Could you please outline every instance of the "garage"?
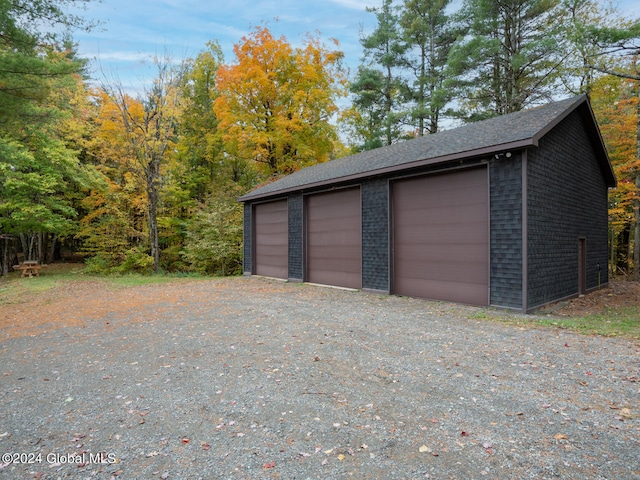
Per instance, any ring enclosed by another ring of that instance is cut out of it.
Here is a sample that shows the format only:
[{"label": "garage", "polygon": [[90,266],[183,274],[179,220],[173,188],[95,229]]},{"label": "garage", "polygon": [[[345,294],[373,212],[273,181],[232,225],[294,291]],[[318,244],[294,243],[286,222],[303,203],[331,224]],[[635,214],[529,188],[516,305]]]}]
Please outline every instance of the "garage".
[{"label": "garage", "polygon": [[487,169],[482,167],[445,174],[419,176],[396,181],[392,183],[393,241],[393,292],[396,294],[488,306],[489,300],[489,242]]},{"label": "garage", "polygon": [[254,208],[255,252],[255,271],[257,275],[288,279],[288,210],[287,199],[265,203],[256,204]]},{"label": "garage", "polygon": [[254,206],[287,198],[288,218],[288,280],[352,287],[378,294],[393,294],[531,312],[550,304],[601,288],[608,282],[608,193],[617,181],[587,97],[578,96],[474,123],[303,168],[245,194],[239,200],[244,203],[243,274],[256,275]]},{"label": "garage", "polygon": [[361,212],[360,189],[355,188],[319,194],[309,195],[306,200],[306,281],[314,283],[354,288],[361,288],[362,282],[362,261]]}]

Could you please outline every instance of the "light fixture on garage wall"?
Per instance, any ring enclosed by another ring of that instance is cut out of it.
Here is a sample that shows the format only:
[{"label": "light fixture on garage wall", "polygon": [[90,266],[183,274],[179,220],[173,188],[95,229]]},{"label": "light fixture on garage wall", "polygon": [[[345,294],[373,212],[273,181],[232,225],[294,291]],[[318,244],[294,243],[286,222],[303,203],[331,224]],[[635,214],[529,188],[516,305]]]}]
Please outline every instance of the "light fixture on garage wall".
[{"label": "light fixture on garage wall", "polygon": [[502,152],[494,155],[494,158],[497,160],[505,158],[511,158],[512,155],[511,152]]}]

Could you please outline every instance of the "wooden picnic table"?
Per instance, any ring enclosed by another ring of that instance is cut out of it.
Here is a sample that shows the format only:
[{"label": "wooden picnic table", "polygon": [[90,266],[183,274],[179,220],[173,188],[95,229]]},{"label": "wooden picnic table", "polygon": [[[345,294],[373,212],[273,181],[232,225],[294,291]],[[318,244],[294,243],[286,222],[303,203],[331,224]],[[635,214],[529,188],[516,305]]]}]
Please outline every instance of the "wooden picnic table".
[{"label": "wooden picnic table", "polygon": [[24,261],[20,263],[22,264],[12,266],[14,270],[22,270],[21,278],[27,276],[32,277],[34,273],[39,278],[39,270],[48,266],[44,264],[40,264],[36,261]]}]

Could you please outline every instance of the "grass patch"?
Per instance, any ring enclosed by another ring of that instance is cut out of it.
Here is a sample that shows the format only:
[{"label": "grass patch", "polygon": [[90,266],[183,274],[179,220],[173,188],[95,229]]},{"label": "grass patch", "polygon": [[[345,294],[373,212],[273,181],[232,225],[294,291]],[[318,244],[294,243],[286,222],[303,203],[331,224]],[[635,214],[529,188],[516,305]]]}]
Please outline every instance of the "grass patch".
[{"label": "grass patch", "polygon": [[566,329],[589,335],[594,334],[613,337],[622,336],[636,339],[640,339],[640,307],[636,306],[616,308],[605,307],[602,313],[579,317],[553,317],[540,319],[536,322],[542,325]]},{"label": "grass patch", "polygon": [[484,311],[480,314],[473,315],[472,319],[497,322],[525,328],[542,327],[568,330],[585,335],[600,335],[610,337],[623,337],[635,339],[640,339],[640,306],[614,308],[605,307],[601,313],[584,316],[568,317],[552,316],[540,316],[497,312],[488,313]]},{"label": "grass patch", "polygon": [[62,284],[79,281],[86,282],[98,282],[117,287],[129,287],[173,282],[185,280],[197,280],[211,278],[196,274],[171,274],[149,275],[138,274],[106,275],[86,274],[84,264],[50,264],[47,269],[41,270],[39,277],[29,277],[21,278],[20,272],[12,272],[7,276],[0,278],[0,305],[23,303],[25,299],[51,289]]}]

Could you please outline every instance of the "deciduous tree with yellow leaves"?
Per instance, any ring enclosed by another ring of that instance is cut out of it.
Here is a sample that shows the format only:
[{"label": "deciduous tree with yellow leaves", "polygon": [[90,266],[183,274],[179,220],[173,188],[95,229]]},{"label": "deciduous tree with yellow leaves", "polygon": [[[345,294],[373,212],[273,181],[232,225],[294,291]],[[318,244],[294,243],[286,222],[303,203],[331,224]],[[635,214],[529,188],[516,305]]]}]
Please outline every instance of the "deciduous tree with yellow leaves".
[{"label": "deciduous tree with yellow leaves", "polygon": [[235,64],[221,66],[218,72],[217,85],[219,95],[215,102],[215,112],[219,120],[227,154],[254,162],[264,176],[290,173],[304,166],[329,160],[339,139],[334,126],[329,121],[338,110],[336,99],[343,94],[346,78],[341,62],[343,57],[342,52],[328,49],[316,38],[309,36],[302,48],[293,48],[284,37],[275,38],[266,27],[256,29],[234,46]]}]

